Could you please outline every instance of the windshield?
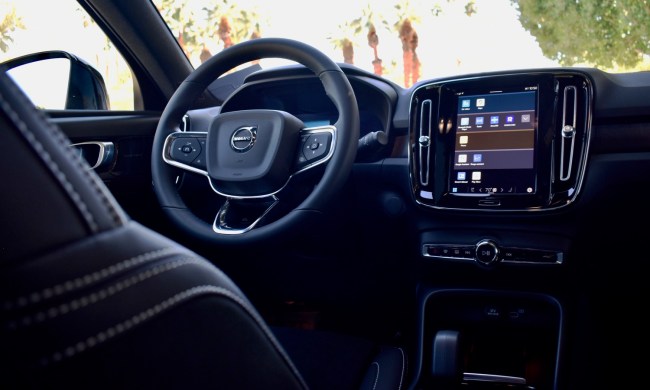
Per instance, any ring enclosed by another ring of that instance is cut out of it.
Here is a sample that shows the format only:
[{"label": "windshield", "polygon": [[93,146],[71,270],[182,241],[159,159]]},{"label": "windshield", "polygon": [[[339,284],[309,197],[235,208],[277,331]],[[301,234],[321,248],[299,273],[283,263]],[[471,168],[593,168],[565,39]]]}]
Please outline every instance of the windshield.
[{"label": "windshield", "polygon": [[236,43],[258,37],[282,37],[300,40],[314,46],[329,55],[333,60],[354,65],[408,87],[420,80],[446,76],[499,70],[567,66],[595,66],[607,71],[620,72],[650,69],[648,58],[650,42],[650,4],[644,0],[514,0],[366,1],[332,0],[325,1],[263,0],[153,0],[164,19],[195,67],[220,50]]}]

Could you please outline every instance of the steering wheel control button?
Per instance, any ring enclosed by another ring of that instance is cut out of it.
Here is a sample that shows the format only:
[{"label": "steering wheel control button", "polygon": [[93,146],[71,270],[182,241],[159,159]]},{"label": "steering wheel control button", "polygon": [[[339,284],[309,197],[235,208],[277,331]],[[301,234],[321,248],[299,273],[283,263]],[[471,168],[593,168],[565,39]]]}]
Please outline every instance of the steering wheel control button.
[{"label": "steering wheel control button", "polygon": [[319,134],[313,134],[308,137],[303,146],[302,150],[305,157],[307,161],[311,162],[321,157],[326,154],[329,148],[331,141],[331,134],[327,133],[323,133]]},{"label": "steering wheel control button", "polygon": [[191,164],[201,153],[202,149],[198,140],[194,138],[186,138],[182,137],[174,140],[172,144],[170,153],[172,158],[177,161],[183,163],[187,164]]},{"label": "steering wheel control button", "polygon": [[478,263],[484,265],[491,265],[495,263],[499,260],[499,249],[495,243],[489,240],[483,240],[476,244],[476,256],[475,258]]},{"label": "steering wheel control button", "polygon": [[301,135],[300,139],[300,143],[298,149],[297,155],[295,159],[295,170],[297,171],[301,169],[307,165],[308,161],[303,152],[303,150],[307,148],[306,143],[310,136],[308,135]]},{"label": "steering wheel control button", "polygon": [[192,161],[190,165],[194,167],[202,170],[206,170],[207,169],[205,157],[206,155],[205,150],[206,152],[206,139],[201,137],[198,141],[198,142],[200,146],[200,152],[196,158]]}]

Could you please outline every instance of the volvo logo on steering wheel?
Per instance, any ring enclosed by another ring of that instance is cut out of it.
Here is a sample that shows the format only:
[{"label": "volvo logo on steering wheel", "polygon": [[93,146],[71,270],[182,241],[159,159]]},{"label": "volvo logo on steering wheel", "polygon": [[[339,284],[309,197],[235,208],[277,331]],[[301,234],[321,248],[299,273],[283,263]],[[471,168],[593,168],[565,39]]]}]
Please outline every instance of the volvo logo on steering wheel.
[{"label": "volvo logo on steering wheel", "polygon": [[251,149],[255,143],[256,140],[257,126],[243,126],[234,131],[231,137],[231,146],[234,151],[241,153],[245,152]]}]

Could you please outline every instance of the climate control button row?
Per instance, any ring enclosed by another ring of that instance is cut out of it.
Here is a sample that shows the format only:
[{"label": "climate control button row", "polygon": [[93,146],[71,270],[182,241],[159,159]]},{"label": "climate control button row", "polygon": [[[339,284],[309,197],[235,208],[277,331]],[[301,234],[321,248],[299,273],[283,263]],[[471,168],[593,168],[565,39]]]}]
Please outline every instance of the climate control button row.
[{"label": "climate control button row", "polygon": [[446,260],[468,261],[472,261],[484,266],[490,266],[500,263],[527,264],[561,264],[563,261],[563,252],[559,251],[513,247],[501,247],[494,241],[487,239],[483,239],[472,245],[439,244],[429,243],[423,244],[422,251],[422,255],[427,258]]}]

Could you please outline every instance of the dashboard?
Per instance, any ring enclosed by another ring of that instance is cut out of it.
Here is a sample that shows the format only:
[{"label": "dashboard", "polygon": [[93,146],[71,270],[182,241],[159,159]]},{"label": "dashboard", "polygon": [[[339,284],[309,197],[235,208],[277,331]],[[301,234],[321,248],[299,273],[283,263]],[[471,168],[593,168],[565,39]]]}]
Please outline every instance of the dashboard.
[{"label": "dashboard", "polygon": [[[581,388],[595,367],[604,368],[601,348],[591,337],[604,329],[592,329],[594,323],[605,323],[607,313],[619,310],[617,302],[637,302],[639,283],[631,283],[614,303],[604,289],[612,277],[628,282],[642,275],[636,245],[646,239],[644,231],[628,224],[628,217],[650,213],[645,197],[650,169],[650,81],[645,73],[617,75],[590,69],[543,69],[488,73],[421,81],[408,90],[350,66],[343,66],[359,103],[361,139],[350,183],[338,205],[341,210],[329,231],[332,236],[317,236],[315,243],[346,242],[346,249],[333,246],[322,279],[353,278],[358,306],[350,310],[387,324],[400,323],[415,347],[411,376],[412,390],[431,388],[451,373],[433,370],[440,347],[464,361],[459,378],[466,386],[490,379],[507,386],[526,384],[537,389]],[[220,112],[262,108],[289,112],[310,128],[334,124],[338,116],[317,79],[301,66],[255,72],[218,108],[193,110],[187,114],[190,131],[201,131]],[[375,285],[358,276],[380,267]],[[338,258],[342,249],[356,261]],[[303,256],[315,256],[308,245]],[[381,309],[367,302],[382,302]],[[569,364],[571,373],[561,372]],[[571,357],[570,351],[582,351]]]},{"label": "dashboard", "polygon": [[[612,369],[611,356],[629,356],[618,334],[647,334],[644,323],[611,316],[635,315],[645,303],[647,286],[643,246],[648,231],[637,226],[650,212],[647,200],[650,172],[650,79],[648,72],[610,74],[594,69],[540,69],[485,73],[425,80],[407,89],[352,66],[341,65],[353,88],[360,112],[360,135],[356,161],[330,215],[325,215],[317,228],[309,228],[289,246],[219,252],[212,247],[200,248],[239,282],[258,306],[282,319],[280,311],[292,319],[298,310],[317,314],[324,328],[369,334],[404,347],[409,359],[409,390],[436,388],[440,381],[452,378],[468,388],[490,379],[510,388],[526,386],[540,390],[598,388],[603,380],[593,372],[607,372],[609,379],[618,380],[631,368]],[[220,113],[252,109],[283,110],[298,118],[308,128],[331,127],[339,117],[317,78],[302,66],[292,66],[249,73],[218,105],[189,110],[182,125],[188,133],[204,133]],[[190,174],[178,181],[180,195],[197,215],[211,224],[224,201],[202,176]],[[280,199],[298,203],[318,178],[319,168],[296,175]],[[451,372],[433,368],[455,355],[460,363]],[[58,121],[72,135],[82,127],[77,120]],[[136,199],[134,187],[125,185],[120,192]],[[221,257],[238,259],[242,262],[220,262]]]}]

